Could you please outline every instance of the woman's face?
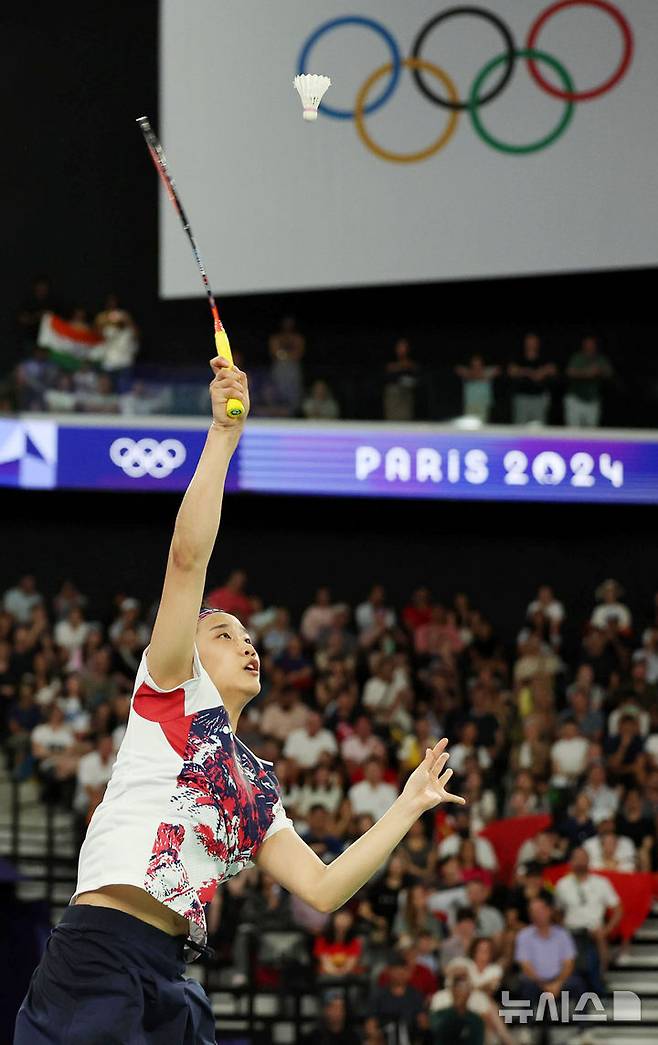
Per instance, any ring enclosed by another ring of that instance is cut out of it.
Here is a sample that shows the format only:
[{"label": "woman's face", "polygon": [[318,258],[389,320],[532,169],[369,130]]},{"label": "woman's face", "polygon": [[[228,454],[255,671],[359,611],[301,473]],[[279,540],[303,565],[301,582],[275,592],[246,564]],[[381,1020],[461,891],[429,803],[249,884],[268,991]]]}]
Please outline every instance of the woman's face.
[{"label": "woman's face", "polygon": [[334,923],[335,929],[337,934],[346,934],[351,928],[353,921],[352,914],[348,911],[340,911],[335,914]]},{"label": "woman's face", "polygon": [[260,661],[248,632],[237,618],[227,613],[213,613],[199,620],[196,640],[201,662],[222,696],[242,700],[246,703],[260,693]]},{"label": "woman's face", "polygon": [[479,966],[484,966],[490,963],[492,958],[491,946],[490,941],[486,939],[483,939],[478,942],[474,952],[474,959]]}]

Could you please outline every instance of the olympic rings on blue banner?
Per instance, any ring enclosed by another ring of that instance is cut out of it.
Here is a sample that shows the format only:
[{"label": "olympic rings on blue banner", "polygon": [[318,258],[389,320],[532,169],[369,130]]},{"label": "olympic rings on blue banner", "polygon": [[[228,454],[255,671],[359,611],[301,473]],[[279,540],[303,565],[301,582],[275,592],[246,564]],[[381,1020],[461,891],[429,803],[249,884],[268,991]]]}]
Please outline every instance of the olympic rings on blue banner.
[{"label": "olympic rings on blue banner", "polygon": [[[298,74],[304,74],[310,52],[320,37],[334,29],[344,25],[357,25],[372,29],[382,37],[390,50],[392,61],[391,79],[379,98],[370,103],[365,110],[365,114],[369,115],[384,105],[392,95],[397,87],[402,67],[401,63],[402,57],[396,41],[388,29],[376,20],[362,16],[343,16],[328,21],[319,26],[311,35],[303,46],[298,62]],[[336,109],[323,103],[321,111],[324,115],[338,119],[354,119],[354,111]]]},{"label": "olympic rings on blue banner", "polygon": [[[403,67],[408,68],[419,91],[431,102],[454,113],[468,110],[475,133],[490,147],[509,154],[527,154],[547,148],[564,134],[572,120],[575,103],[595,99],[616,87],[627,73],[632,63],[634,48],[633,31],[625,14],[609,0],[554,0],[535,20],[529,31],[525,48],[519,51],[509,26],[495,13],[477,5],[461,5],[450,7],[434,16],[421,27],[414,40],[409,58],[404,59],[392,33],[378,20],[359,15],[337,17],[322,24],[308,37],[301,50],[297,70],[301,74],[306,72],[310,53],[320,38],[335,28],[347,25],[355,25],[371,29],[383,39],[389,49],[392,60],[371,73],[357,91],[358,104],[355,109],[339,109],[323,104],[319,110],[321,115],[340,120],[357,120],[359,137],[368,150],[389,162],[419,162],[438,152],[448,141],[456,126],[449,122],[447,130],[433,145],[409,154],[401,154],[376,144],[365,129],[363,118],[382,108],[392,97],[399,83]],[[536,42],[542,28],[552,16],[563,10],[579,6],[598,9],[609,15],[622,33],[623,53],[617,68],[602,84],[591,89],[576,91],[572,75],[556,57],[536,48]],[[447,74],[423,59],[420,53],[430,33],[447,19],[470,15],[486,20],[501,34],[505,47],[504,52],[491,59],[477,75],[466,99],[455,97],[451,89],[445,98],[428,86],[425,76],[429,72],[444,86],[453,83]],[[544,92],[566,103],[564,112],[555,129],[537,141],[526,145],[511,145],[496,138],[485,128],[479,115],[480,109],[500,96],[511,81],[518,58],[525,59],[534,81]],[[556,87],[540,73],[537,62],[547,63],[557,74],[562,86]],[[389,77],[379,96],[365,104],[370,89],[383,76]],[[489,89],[482,92],[491,73],[502,65],[502,73]]]}]

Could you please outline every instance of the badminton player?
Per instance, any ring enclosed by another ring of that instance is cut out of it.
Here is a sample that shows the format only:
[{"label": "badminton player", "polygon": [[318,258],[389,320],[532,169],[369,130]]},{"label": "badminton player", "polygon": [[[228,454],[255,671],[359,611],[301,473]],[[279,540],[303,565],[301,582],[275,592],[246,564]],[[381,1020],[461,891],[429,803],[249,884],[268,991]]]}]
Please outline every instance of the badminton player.
[{"label": "badminton player", "polygon": [[284,811],[272,765],[257,758],[235,735],[241,711],[260,692],[259,658],[244,623],[224,611],[201,609],[207,568],[217,536],[227,470],[245,424],[226,417],[227,400],[237,398],[249,409],[247,376],[219,356],[210,362],[214,375],[210,385],[213,419],[198,465],[180,507],[171,544],[161,600],[150,643],[138,668],[128,725],[104,799],[94,813],[80,854],[77,890],[60,923],[52,933],[17,1018],[15,1045],[210,1045],[215,1042],[214,1019],[208,999],[198,983],[184,979],[185,961],[205,951],[206,933],[204,906],[210,902],[218,885],[253,862],[291,892],[324,913],[336,910],[367,882],[421,814],[442,801],[464,802],[444,789],[450,777],[444,739],[428,752],[389,811],[330,865],[325,865],[295,832]]}]

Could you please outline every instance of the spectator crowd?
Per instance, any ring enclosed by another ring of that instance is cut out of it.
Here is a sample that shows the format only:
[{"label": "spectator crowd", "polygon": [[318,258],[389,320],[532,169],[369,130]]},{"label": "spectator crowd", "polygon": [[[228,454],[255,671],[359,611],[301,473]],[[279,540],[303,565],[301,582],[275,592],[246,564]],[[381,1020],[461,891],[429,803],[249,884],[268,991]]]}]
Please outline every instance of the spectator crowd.
[{"label": "spectator crowd", "polygon": [[[463,592],[439,599],[427,588],[417,588],[402,607],[392,605],[382,584],[374,584],[359,606],[348,606],[323,586],[298,620],[250,591],[246,573],[237,569],[220,587],[207,591],[206,602],[233,612],[247,624],[263,659],[264,691],[240,718],[239,736],[259,756],[274,761],[287,812],[301,835],[325,863],[331,862],[387,810],[429,746],[442,736],[449,737],[455,790],[468,798],[466,807],[433,810],[417,822],[377,875],[342,909],[327,917],[311,909],[251,868],[220,889],[207,915],[217,962],[238,986],[253,976],[262,987],[278,983],[288,967],[323,993],[324,1011],[313,1041],[382,1042],[389,1025],[404,1027],[411,1042],[513,1040],[498,1012],[501,988],[526,1001],[565,990],[604,992],[611,951],[617,945],[624,904],[610,877],[658,871],[658,604],[630,607],[617,580],[605,579],[593,595],[590,619],[577,621],[548,584],[519,608],[517,641],[509,649],[477,604]],[[37,779],[42,801],[72,810],[81,840],[106,785],[127,724],[133,680],[157,610],[124,593],[117,595],[107,620],[70,578],[48,599],[33,576],[23,576],[3,594],[0,615],[0,728],[5,759],[15,780]],[[536,823],[514,849],[508,875],[492,829]]]},{"label": "spectator crowd", "polygon": [[[577,351],[562,350],[559,364],[534,331],[525,334],[517,352],[512,348],[507,362],[489,363],[479,350],[460,366],[435,358],[432,365],[417,360],[408,337],[396,339],[390,356],[368,366],[368,388],[357,375],[360,359],[351,360],[352,387],[349,396],[338,378],[341,368],[335,360],[308,359],[307,340],[293,316],[284,317],[266,341],[259,360],[246,360],[236,345],[235,358],[239,365],[250,370],[253,415],[278,418],[301,417],[317,421],[332,421],[344,416],[365,416],[400,422],[439,419],[461,415],[472,423],[507,422],[521,426],[562,422],[576,429],[601,425],[607,391],[620,381],[594,333],[582,338]],[[144,367],[142,371],[135,366],[139,345],[137,322],[112,293],[92,320],[83,307],[64,308],[54,300],[49,280],[39,277],[18,312],[17,325],[21,356],[16,366],[0,380],[0,410],[136,415],[189,413],[200,414],[207,412],[207,389],[204,380],[173,368]],[[453,383],[455,393],[445,398],[445,387]],[[636,409],[628,423],[638,425]]]}]

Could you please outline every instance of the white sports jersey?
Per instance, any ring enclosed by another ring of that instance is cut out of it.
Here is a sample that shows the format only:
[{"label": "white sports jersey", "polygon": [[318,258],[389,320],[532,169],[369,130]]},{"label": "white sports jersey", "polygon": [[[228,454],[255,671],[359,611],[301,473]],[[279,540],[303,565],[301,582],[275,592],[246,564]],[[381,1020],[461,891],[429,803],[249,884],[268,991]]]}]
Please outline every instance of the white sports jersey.
[{"label": "white sports jersey", "polygon": [[127,729],[103,800],[95,811],[80,853],[76,895],[105,886],[122,884],[138,886],[188,920],[191,940],[203,947],[206,939],[204,904],[210,903],[218,884],[247,867],[265,839],[283,828],[294,826],[285,814],[272,764],[259,759],[233,734],[220,694],[202,665],[196,647],[194,651],[194,677],[172,690],[161,690],[148,673],[145,650],[137,673]]}]

